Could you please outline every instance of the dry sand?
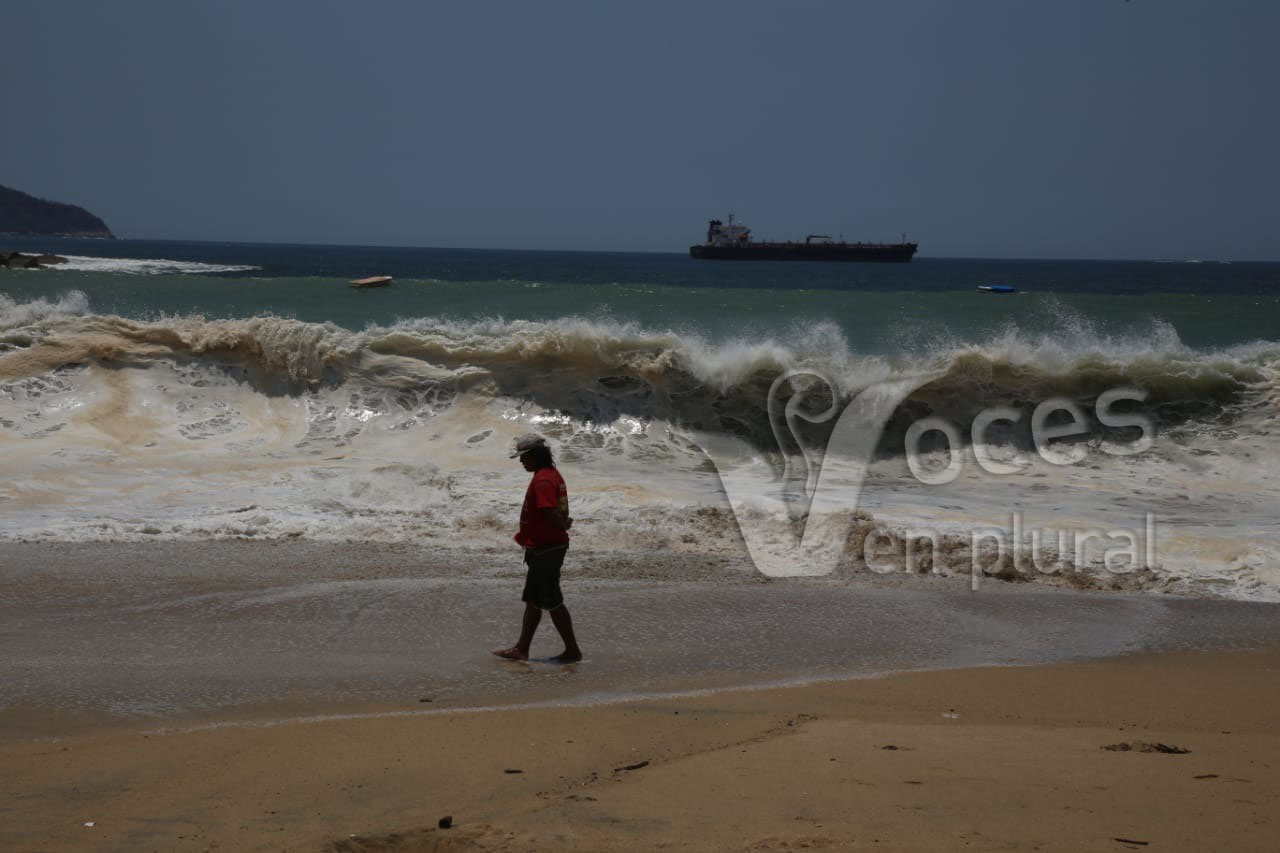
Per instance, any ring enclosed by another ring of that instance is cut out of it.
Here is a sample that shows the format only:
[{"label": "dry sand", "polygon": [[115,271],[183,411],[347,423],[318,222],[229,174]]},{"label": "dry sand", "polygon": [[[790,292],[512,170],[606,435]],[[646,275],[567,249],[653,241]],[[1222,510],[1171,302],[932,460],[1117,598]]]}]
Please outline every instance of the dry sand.
[{"label": "dry sand", "polygon": [[[1264,850],[1280,841],[1280,650],[1171,653],[1084,663],[912,673],[874,679],[601,706],[350,719],[158,732],[155,724],[121,726],[8,714],[0,724],[0,848],[7,850],[422,850],[841,849]],[[1121,743],[1158,743],[1189,750],[1184,754],[1103,749]],[[454,828],[436,828],[447,814]],[[59,727],[75,734],[49,737]]]}]

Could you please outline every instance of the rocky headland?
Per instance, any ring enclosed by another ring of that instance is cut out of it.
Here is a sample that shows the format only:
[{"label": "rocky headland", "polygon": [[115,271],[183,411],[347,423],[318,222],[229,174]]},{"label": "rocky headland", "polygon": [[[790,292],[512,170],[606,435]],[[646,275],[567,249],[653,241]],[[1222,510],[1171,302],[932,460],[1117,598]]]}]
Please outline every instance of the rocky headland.
[{"label": "rocky headland", "polygon": [[41,199],[15,189],[0,185],[0,234],[82,237],[114,239],[114,235],[103,220],[81,207],[75,205]]}]

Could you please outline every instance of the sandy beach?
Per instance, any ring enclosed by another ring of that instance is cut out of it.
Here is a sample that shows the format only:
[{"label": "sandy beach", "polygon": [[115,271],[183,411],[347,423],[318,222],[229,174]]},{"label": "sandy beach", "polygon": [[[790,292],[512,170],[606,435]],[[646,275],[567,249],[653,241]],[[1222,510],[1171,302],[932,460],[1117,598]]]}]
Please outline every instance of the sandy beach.
[{"label": "sandy beach", "polygon": [[[63,737],[23,737],[12,719],[0,750],[5,768],[0,843],[12,850],[435,850],[822,849],[1262,850],[1271,847],[1280,831],[1280,720],[1280,651],[1140,655],[1101,662],[912,673],[867,680],[591,707],[394,716],[285,722],[273,725],[232,720],[215,727],[116,726]],[[1186,753],[1144,752],[1142,744],[1160,744]]]},{"label": "sandy beach", "polygon": [[[1135,594],[1048,590],[992,581],[975,594],[958,579],[903,575],[769,583],[735,565],[652,560],[653,576],[610,581],[591,566],[643,564],[642,555],[583,553],[568,590],[588,659],[571,667],[503,662],[488,655],[513,631],[519,576],[501,555],[373,544],[211,543],[4,545],[2,705],[0,712],[0,848],[16,850],[315,850],[940,849],[1267,849],[1276,839],[1280,769],[1280,641],[1274,605]],[[535,659],[555,653],[549,631],[534,642]]]}]

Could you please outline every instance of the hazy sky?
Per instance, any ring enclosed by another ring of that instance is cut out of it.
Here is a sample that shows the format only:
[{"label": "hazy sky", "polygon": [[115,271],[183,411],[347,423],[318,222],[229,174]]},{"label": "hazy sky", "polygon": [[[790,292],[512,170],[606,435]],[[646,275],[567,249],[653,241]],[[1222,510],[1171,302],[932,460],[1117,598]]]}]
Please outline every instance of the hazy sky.
[{"label": "hazy sky", "polygon": [[926,256],[1280,259],[1280,96],[1280,2],[1155,0],[898,0],[878,2],[627,2],[538,0],[430,2],[11,0],[5,6],[0,72],[6,103],[0,138],[0,184],[89,207],[122,237],[437,246],[681,251],[702,238],[706,219],[734,212],[762,238],[787,239],[819,231],[858,239],[896,239],[904,230]]}]

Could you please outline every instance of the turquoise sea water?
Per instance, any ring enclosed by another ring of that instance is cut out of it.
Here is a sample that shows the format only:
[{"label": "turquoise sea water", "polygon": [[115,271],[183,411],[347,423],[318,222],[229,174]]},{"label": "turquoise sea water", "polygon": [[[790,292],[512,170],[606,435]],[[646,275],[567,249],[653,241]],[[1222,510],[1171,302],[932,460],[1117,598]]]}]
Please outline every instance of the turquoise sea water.
[{"label": "turquoise sea water", "polygon": [[[0,278],[0,291],[19,302],[78,289],[95,312],[137,318],[196,313],[212,319],[274,315],[357,330],[414,318],[548,320],[570,316],[637,324],[650,331],[694,332],[715,340],[794,336],[825,322],[836,326],[856,352],[905,353],[956,343],[980,343],[1016,328],[1026,335],[1091,333],[1104,337],[1151,335],[1160,322],[1188,347],[1208,349],[1275,339],[1280,316],[1280,263],[1025,261],[919,258],[911,264],[700,262],[683,255],[455,250],[119,241],[11,240],[15,249],[106,257],[167,260],[167,265],[96,264],[83,269],[9,273]],[[347,279],[375,274],[396,276],[391,288],[364,292],[346,286]],[[1011,284],[1020,290],[1012,296],[978,295],[974,289],[981,284]]]}]

